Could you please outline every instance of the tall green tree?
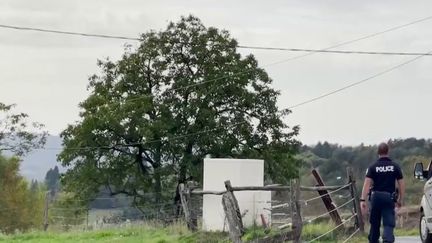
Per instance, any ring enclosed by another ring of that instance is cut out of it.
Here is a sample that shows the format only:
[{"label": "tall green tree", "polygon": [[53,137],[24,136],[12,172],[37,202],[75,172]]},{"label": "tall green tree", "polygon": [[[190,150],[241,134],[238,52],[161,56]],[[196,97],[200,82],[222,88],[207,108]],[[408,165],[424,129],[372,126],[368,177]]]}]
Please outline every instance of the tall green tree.
[{"label": "tall green tree", "polygon": [[0,155],[0,231],[6,233],[12,233],[18,230],[23,231],[42,226],[43,192],[34,187],[32,192],[30,187],[23,177],[19,175],[19,170],[20,160],[16,157],[8,158]]},{"label": "tall green tree", "polygon": [[51,193],[53,195],[57,192],[59,191],[60,185],[60,175],[58,166],[53,167],[55,168],[50,168],[47,172],[45,176],[45,184],[47,188]]},{"label": "tall green tree", "polygon": [[188,16],[175,23],[170,23],[166,29],[160,32],[150,31],[141,36],[141,42],[137,48],[127,47],[121,60],[115,62],[110,60],[99,61],[100,73],[91,77],[89,85],[90,95],[81,105],[80,121],[68,127],[62,134],[64,149],[59,157],[63,165],[71,168],[63,177],[62,185],[80,194],[92,194],[102,185],[110,186],[113,194],[122,193],[143,198],[142,193],[150,191],[159,193],[174,180],[183,179],[191,175],[199,179],[201,175],[203,158],[207,155],[216,157],[261,158],[266,160],[267,179],[282,182],[296,175],[296,161],[293,157],[299,144],[294,138],[298,132],[298,127],[288,127],[283,119],[289,114],[289,110],[278,110],[277,103],[279,92],[271,87],[272,81],[264,69],[260,68],[253,55],[242,56],[236,51],[237,43],[227,31],[205,26],[196,17]]},{"label": "tall green tree", "polygon": [[47,132],[43,130],[44,126],[42,124],[35,122],[32,123],[28,121],[28,115],[24,113],[19,113],[13,112],[14,105],[7,105],[0,102],[0,152],[4,151],[8,151],[14,154],[18,155],[22,155],[28,152],[33,149],[40,148],[45,144],[46,140]]}]

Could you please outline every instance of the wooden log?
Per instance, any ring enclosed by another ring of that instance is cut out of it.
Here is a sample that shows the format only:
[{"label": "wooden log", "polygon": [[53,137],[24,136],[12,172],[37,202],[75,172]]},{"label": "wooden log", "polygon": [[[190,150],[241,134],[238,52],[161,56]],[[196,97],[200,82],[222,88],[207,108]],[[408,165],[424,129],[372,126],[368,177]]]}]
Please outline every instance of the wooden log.
[{"label": "wooden log", "polygon": [[241,221],[240,221],[238,216],[234,205],[234,201],[231,197],[231,193],[227,193],[222,196],[222,203],[226,217],[226,219],[228,226],[229,235],[232,242],[237,243],[242,242],[241,238],[243,234],[242,229]]},{"label": "wooden log", "polygon": [[228,184],[226,181],[225,184],[227,187],[227,191],[222,197],[222,203],[226,219],[228,224],[229,234],[231,241],[235,243],[240,243],[242,242],[241,237],[243,236],[244,232],[243,225],[237,201],[232,191],[229,191],[228,187],[230,187],[230,184],[228,180]]},{"label": "wooden log", "polygon": [[[342,224],[342,221],[338,211],[332,199],[328,193],[328,190],[319,190],[318,192],[321,197],[322,195],[322,200],[332,219],[336,226]],[[312,169],[312,173],[314,177],[317,182],[318,186],[320,186],[324,187],[325,185],[323,180],[316,169]]]},{"label": "wooden log", "polygon": [[351,185],[350,186],[351,197],[354,199],[353,204],[354,211],[356,214],[356,224],[360,231],[361,232],[363,233],[364,231],[364,223],[362,213],[361,211],[359,197],[356,186],[356,181],[351,168],[347,168],[347,173],[348,181]]},{"label": "wooden log", "polygon": [[231,182],[228,180],[224,182],[226,190],[230,193],[230,198],[232,199],[235,210],[237,215],[237,219],[239,220],[239,224],[241,228],[241,235],[243,236],[245,232],[244,226],[243,224],[242,217],[238,202],[233,192],[233,187],[231,186]]}]

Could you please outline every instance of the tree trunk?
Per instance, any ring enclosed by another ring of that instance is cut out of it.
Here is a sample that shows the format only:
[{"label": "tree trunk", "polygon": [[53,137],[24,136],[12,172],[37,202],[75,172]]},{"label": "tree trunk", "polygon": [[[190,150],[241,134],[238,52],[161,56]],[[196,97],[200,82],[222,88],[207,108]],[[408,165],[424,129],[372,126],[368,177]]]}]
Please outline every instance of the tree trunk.
[{"label": "tree trunk", "polygon": [[161,201],[161,193],[162,189],[161,180],[162,180],[161,175],[161,151],[160,144],[159,144],[155,154],[155,164],[153,165],[154,171],[154,177],[155,183],[154,188],[156,196],[155,198],[157,203],[160,203]]},{"label": "tree trunk", "polygon": [[136,155],[136,162],[138,165],[140,169],[143,174],[144,175],[145,175],[147,171],[143,163],[143,159],[142,154],[143,154],[143,150],[142,146],[139,146],[138,149],[138,153]]},{"label": "tree trunk", "polygon": [[187,162],[183,159],[180,165],[179,180],[179,182],[186,182],[186,175],[187,171],[185,163]]},{"label": "tree trunk", "polygon": [[161,201],[161,190],[162,192],[161,179],[160,166],[158,165],[156,166],[155,164],[154,171],[154,178],[155,182],[154,187],[154,191],[156,196],[155,197],[156,203],[160,203]]},{"label": "tree trunk", "polygon": [[192,151],[193,144],[190,142],[189,142],[185,150],[182,161],[180,165],[180,171],[179,180],[184,182],[186,181],[187,173],[187,167],[188,163],[191,163]]}]

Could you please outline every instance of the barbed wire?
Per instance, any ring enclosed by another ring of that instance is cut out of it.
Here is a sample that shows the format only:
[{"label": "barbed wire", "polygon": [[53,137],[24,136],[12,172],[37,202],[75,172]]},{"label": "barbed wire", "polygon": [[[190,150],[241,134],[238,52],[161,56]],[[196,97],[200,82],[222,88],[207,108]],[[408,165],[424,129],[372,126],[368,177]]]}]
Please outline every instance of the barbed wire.
[{"label": "barbed wire", "polygon": [[[97,200],[131,200],[134,198],[130,196],[125,196],[123,197],[98,197],[86,199],[75,199],[77,198],[71,199],[66,199],[66,201],[80,201],[82,202],[89,201],[91,202]],[[138,196],[142,197],[151,196],[149,197],[159,195],[163,197],[166,196],[172,196],[172,195],[177,192],[174,190],[165,190],[162,192],[150,192],[139,194]]]},{"label": "barbed wire", "polygon": [[337,210],[342,208],[350,203],[354,201],[354,198],[337,207],[325,213],[308,220],[303,222],[304,223],[311,223],[311,222],[328,215],[330,215],[330,213],[337,211]]},{"label": "barbed wire", "polygon": [[357,213],[353,215],[349,218],[345,220],[340,224],[336,226],[332,229],[321,235],[307,242],[310,243],[316,241],[329,234],[330,233],[331,233],[345,224],[358,215],[357,214]]},{"label": "barbed wire", "polygon": [[352,185],[350,184],[352,183],[349,183],[345,185],[340,187],[339,189],[328,192],[325,194],[315,197],[305,200],[299,200],[299,201],[304,203],[306,205],[310,202],[321,198],[325,196],[330,196],[330,195],[342,190]]},{"label": "barbed wire", "polygon": [[72,211],[85,210],[89,210],[89,208],[85,207],[52,207],[47,210],[52,211],[50,210],[58,211]]},{"label": "barbed wire", "polygon": [[361,230],[359,228],[351,234],[348,238],[343,241],[343,243],[346,243],[347,242],[353,237]]},{"label": "barbed wire", "polygon": [[290,205],[290,203],[283,203],[281,204],[280,204],[273,206],[270,208],[263,208],[270,211],[271,211],[275,209],[288,208]]},{"label": "barbed wire", "polygon": [[143,205],[131,206],[116,206],[112,207],[100,208],[92,207],[94,208],[88,207],[53,207],[49,208],[49,210],[60,211],[70,211],[87,210],[91,211],[104,210],[126,209],[137,209],[141,207],[141,208],[145,210],[148,209],[154,209],[156,210],[161,209],[165,209],[177,206],[173,203],[168,203],[166,204],[149,205],[147,206]]},{"label": "barbed wire", "polygon": [[76,220],[80,219],[83,220],[87,218],[87,216],[85,215],[80,215],[78,216],[51,216],[48,218],[57,219],[63,219]]},{"label": "barbed wire", "polygon": [[[54,219],[54,223],[57,221],[61,221],[68,220],[71,222],[77,221],[75,220],[82,221],[91,218],[91,223],[98,223],[98,222],[106,224],[111,224],[120,223],[127,220],[138,222],[136,221],[142,221],[143,223],[147,221],[156,221],[154,222],[172,220],[176,219],[181,220],[183,219],[183,215],[176,215],[173,211],[172,213],[168,212],[154,212],[150,214],[145,214],[139,213],[131,215],[114,214],[106,215],[89,215],[85,214],[79,215],[50,215],[49,218]],[[197,214],[198,217],[201,217],[203,215]]]}]

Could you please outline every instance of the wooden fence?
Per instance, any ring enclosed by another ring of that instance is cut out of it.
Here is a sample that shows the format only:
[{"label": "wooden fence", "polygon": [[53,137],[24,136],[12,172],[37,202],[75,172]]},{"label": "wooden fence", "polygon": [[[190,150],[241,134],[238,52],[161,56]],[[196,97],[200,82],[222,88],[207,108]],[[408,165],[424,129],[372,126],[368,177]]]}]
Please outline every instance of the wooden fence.
[{"label": "wooden fence", "polygon": [[[239,205],[233,192],[240,191],[289,191],[290,203],[286,203],[285,206],[289,206],[291,219],[292,223],[279,227],[280,231],[278,234],[266,237],[255,241],[260,243],[275,242],[282,242],[291,240],[296,243],[301,242],[302,229],[306,222],[302,218],[301,205],[309,201],[321,199],[328,210],[328,214],[334,222],[338,229],[347,222],[343,222],[338,212],[339,207],[334,204],[330,196],[334,192],[344,190],[350,191],[350,200],[344,204],[352,203],[352,210],[353,214],[351,218],[355,218],[355,227],[357,230],[353,233],[364,231],[364,226],[360,210],[359,202],[359,198],[357,193],[356,184],[352,171],[348,168],[347,173],[348,180],[346,185],[330,186],[324,186],[323,182],[313,187],[301,186],[299,180],[295,179],[288,185],[249,186],[238,187],[232,186],[230,181],[224,181],[225,191],[204,191],[199,189],[191,182],[180,185],[180,196],[186,222],[189,229],[193,231],[198,230],[198,221],[196,213],[196,208],[200,205],[194,205],[192,198],[193,196],[210,194],[213,195],[222,195],[222,204],[228,226],[230,239],[233,243],[242,242],[240,238],[244,235],[245,230]],[[305,200],[301,200],[301,191],[316,191],[320,196]]]}]

